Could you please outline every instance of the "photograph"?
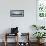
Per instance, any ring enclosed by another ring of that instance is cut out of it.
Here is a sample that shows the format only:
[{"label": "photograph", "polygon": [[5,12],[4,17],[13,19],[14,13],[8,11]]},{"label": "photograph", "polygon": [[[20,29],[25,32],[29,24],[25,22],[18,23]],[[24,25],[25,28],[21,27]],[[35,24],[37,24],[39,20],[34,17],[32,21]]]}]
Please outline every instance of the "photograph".
[{"label": "photograph", "polygon": [[13,17],[24,17],[24,10],[10,10],[10,16]]}]

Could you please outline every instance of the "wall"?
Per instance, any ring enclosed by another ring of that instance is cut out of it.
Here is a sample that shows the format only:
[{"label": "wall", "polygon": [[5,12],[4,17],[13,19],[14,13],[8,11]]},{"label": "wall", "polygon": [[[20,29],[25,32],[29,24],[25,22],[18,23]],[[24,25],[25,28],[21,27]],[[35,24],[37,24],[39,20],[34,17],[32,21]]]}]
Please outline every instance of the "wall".
[{"label": "wall", "polygon": [[[19,32],[30,32],[31,37],[32,36],[32,32],[33,32],[30,26],[33,24],[36,24],[36,0],[0,0],[0,34],[2,34],[6,32],[10,32],[10,30],[6,30],[12,27],[17,27],[15,26],[19,27]],[[20,9],[24,10],[24,17],[10,17],[10,10],[14,9],[12,10],[16,9],[14,10],[22,10]]]}]

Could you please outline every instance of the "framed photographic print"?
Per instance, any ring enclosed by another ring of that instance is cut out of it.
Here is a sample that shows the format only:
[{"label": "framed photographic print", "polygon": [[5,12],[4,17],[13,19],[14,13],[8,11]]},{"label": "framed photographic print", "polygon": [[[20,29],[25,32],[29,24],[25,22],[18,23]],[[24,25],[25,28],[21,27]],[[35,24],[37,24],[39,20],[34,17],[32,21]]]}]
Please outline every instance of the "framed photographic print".
[{"label": "framed photographic print", "polygon": [[46,0],[37,0],[37,16],[38,14],[39,18],[41,18],[44,17],[42,18],[46,17]]},{"label": "framed photographic print", "polygon": [[24,17],[24,10],[11,10],[10,12],[10,16],[13,17]]}]

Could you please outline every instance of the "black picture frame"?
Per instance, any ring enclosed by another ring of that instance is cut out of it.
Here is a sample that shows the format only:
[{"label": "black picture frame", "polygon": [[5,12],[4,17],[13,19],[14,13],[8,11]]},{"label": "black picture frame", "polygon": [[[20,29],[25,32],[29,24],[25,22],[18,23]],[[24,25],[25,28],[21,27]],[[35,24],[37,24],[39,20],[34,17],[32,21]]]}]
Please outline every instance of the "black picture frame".
[{"label": "black picture frame", "polygon": [[10,10],[10,16],[13,17],[24,17],[24,10]]}]

